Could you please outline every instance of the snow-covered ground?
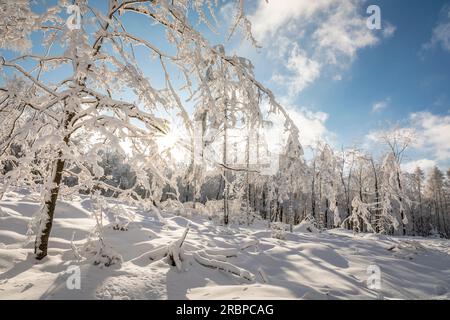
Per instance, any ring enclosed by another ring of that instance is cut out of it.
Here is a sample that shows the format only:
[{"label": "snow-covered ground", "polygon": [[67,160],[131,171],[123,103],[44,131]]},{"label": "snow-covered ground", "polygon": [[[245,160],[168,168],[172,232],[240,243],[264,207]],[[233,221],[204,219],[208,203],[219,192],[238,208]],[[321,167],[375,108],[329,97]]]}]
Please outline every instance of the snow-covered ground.
[{"label": "snow-covered ground", "polygon": [[[135,218],[126,231],[113,230],[106,214],[103,222],[105,243],[122,256],[122,262],[108,267],[95,266],[90,259],[79,259],[71,243],[79,250],[95,226],[91,213],[91,203],[88,197],[76,197],[70,202],[60,201],[57,207],[55,221],[50,240],[49,256],[38,262],[33,258],[33,241],[27,241],[27,226],[33,213],[38,209],[37,196],[8,193],[0,203],[0,299],[378,299],[450,299],[450,244],[449,240],[381,236],[369,234],[356,235],[340,229],[319,233],[311,233],[302,228],[296,228],[293,233],[286,233],[286,240],[281,240],[273,237],[265,222],[259,222],[251,227],[233,226],[224,229],[203,216],[192,214],[187,218],[163,212],[164,220],[153,213],[145,213],[135,208],[127,207],[129,212],[135,213]],[[190,221],[190,228],[182,248],[184,252],[181,271],[168,263],[168,258],[151,260],[159,250],[179,239]],[[369,289],[367,285],[369,265],[377,265],[381,271],[381,290]],[[70,266],[80,266],[80,289],[68,290],[67,281],[73,273],[67,271]],[[233,270],[241,276],[224,271],[206,267],[199,263],[214,261],[222,268]]]}]

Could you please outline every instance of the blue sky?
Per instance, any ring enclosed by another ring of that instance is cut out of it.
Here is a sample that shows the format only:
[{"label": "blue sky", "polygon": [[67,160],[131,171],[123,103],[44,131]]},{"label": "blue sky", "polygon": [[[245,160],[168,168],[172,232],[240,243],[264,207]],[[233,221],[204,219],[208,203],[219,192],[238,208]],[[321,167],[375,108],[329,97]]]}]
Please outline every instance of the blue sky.
[{"label": "blue sky", "polygon": [[[353,146],[377,148],[369,136],[376,131],[385,129],[399,122],[398,126],[416,128],[420,143],[408,152],[405,165],[409,170],[415,161],[426,167],[437,164],[443,167],[450,167],[450,2],[441,0],[327,1],[284,0],[255,3],[249,6],[255,34],[263,48],[259,53],[246,45],[233,43],[231,47],[239,53],[249,55],[254,62],[257,76],[268,86],[273,88],[278,97],[293,109],[307,114],[310,120],[321,120],[310,123],[312,130],[338,148]],[[369,16],[366,12],[368,5],[377,5],[381,8],[382,30],[368,30],[364,23]],[[293,91],[289,89],[295,81],[306,83]],[[284,53],[277,52],[281,46],[288,46]],[[334,62],[327,63],[328,55],[333,56]],[[308,130],[308,121],[304,120],[304,130]],[[281,82],[276,78],[277,73],[282,76]],[[348,36],[351,41],[346,45],[340,45],[346,42]],[[283,37],[287,38],[287,45],[281,41]]]},{"label": "blue sky", "polygon": [[[246,11],[253,26],[253,33],[262,48],[256,49],[238,32],[227,42],[227,36],[237,2],[221,0],[216,13],[221,23],[217,34],[210,31],[203,25],[198,26],[212,44],[224,43],[228,54],[235,54],[249,58],[254,62],[256,77],[274,92],[280,102],[288,108],[291,115],[300,128],[303,145],[312,145],[318,139],[326,140],[336,148],[356,146],[378,152],[380,147],[372,140],[376,132],[388,128],[398,122],[400,127],[417,129],[418,144],[407,153],[405,168],[410,169],[417,164],[427,167],[437,164],[444,168],[450,165],[450,1],[446,0],[369,0],[271,0],[267,3],[262,0],[246,0]],[[171,50],[164,37],[162,27],[148,27],[148,22],[144,17],[125,13],[123,20],[127,30],[149,40],[166,50]],[[137,56],[141,61],[146,74],[157,87],[163,85],[163,74],[156,64],[149,63],[147,52],[137,48]],[[381,8],[382,30],[369,30],[365,24],[369,15],[365,11],[369,5],[377,5]],[[55,0],[38,0],[32,8],[38,12],[55,3]],[[33,51],[39,50],[40,38],[33,35]],[[90,4],[101,8],[105,2],[90,0]]]}]

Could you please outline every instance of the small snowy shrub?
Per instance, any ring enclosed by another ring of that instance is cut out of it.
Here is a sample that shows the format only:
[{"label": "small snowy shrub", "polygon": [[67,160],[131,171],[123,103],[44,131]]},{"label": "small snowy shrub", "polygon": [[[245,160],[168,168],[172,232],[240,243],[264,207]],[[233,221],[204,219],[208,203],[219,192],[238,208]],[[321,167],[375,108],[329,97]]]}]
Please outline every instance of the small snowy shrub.
[{"label": "small snowy shrub", "polygon": [[271,224],[272,236],[274,238],[282,240],[286,240],[286,231],[289,226],[281,222],[275,222]]},{"label": "small snowy shrub", "polygon": [[124,231],[128,231],[128,224],[134,220],[134,214],[128,210],[123,206],[119,204],[114,204],[116,205],[106,207],[105,209],[105,213],[108,218],[112,223],[112,228],[113,230]]},{"label": "small snowy shrub", "polygon": [[78,260],[85,260],[92,261],[93,264],[102,268],[105,267],[109,267],[113,265],[120,265],[122,262],[122,258],[120,254],[115,251],[110,247],[106,246],[101,240],[93,239],[89,239],[81,248],[77,248],[72,245],[72,249],[76,255]]},{"label": "small snowy shrub", "polygon": [[320,232],[320,228],[319,230],[316,220],[311,216],[307,216],[301,223],[294,228],[295,233],[296,232],[307,233],[318,233]]},{"label": "small snowy shrub", "polygon": [[108,247],[100,247],[100,248],[94,257],[93,262],[93,264],[101,267],[106,266],[104,267],[109,267],[113,265],[119,265],[122,263],[122,259],[121,255],[114,251],[112,248]]},{"label": "small snowy shrub", "polygon": [[191,215],[191,211],[185,209],[184,205],[180,202],[176,200],[170,199],[168,199],[160,203],[161,208],[165,211],[172,213],[179,216],[186,217],[190,217]]}]

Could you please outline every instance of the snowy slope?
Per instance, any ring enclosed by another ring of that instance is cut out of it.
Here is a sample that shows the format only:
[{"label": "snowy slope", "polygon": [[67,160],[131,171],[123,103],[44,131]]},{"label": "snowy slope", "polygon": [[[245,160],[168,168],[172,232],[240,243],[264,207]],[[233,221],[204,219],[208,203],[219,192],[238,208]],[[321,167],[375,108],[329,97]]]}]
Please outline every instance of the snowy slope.
[{"label": "snowy slope", "polygon": [[[33,213],[38,209],[37,197],[9,192],[0,203],[0,299],[378,299],[450,299],[450,250],[449,241],[439,239],[405,238],[370,235],[354,235],[347,231],[338,229],[321,233],[303,233],[296,230],[286,235],[286,240],[277,240],[262,222],[249,228],[235,226],[228,228],[219,227],[211,221],[195,214],[187,218],[165,213],[163,221],[152,213],[145,213],[135,208],[128,207],[128,211],[136,213],[135,220],[128,225],[128,231],[114,230],[108,223],[108,216],[104,217],[105,242],[122,256],[122,263],[107,267],[94,266],[90,260],[77,260],[70,241],[74,235],[74,245],[80,248],[96,224],[90,215],[90,202],[88,198],[76,197],[70,202],[60,201],[57,207],[55,221],[50,240],[49,256],[39,263],[33,257],[33,243],[26,240],[27,225]],[[162,248],[180,238],[190,221],[190,228],[183,246],[183,263],[181,271],[167,263],[167,258],[155,261],[150,259],[155,249]],[[367,288],[367,267],[374,264],[381,268],[381,292]],[[66,284],[69,274],[65,272],[69,266],[79,266],[81,273],[81,289],[68,290]],[[213,257],[222,266],[232,266],[242,277],[223,271],[203,266],[199,263]],[[254,280],[246,280],[246,275]]]}]

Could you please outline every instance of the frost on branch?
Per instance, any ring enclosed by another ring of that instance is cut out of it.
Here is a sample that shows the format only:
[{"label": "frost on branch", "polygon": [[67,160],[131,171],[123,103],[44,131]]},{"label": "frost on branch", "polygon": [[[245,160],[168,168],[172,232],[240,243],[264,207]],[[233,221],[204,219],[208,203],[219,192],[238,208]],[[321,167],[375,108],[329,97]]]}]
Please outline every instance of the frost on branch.
[{"label": "frost on branch", "polygon": [[38,16],[31,11],[28,0],[16,0],[16,1],[0,0],[0,19],[1,23],[0,34],[0,48],[4,48],[24,52],[29,50],[32,45],[30,36]]}]

